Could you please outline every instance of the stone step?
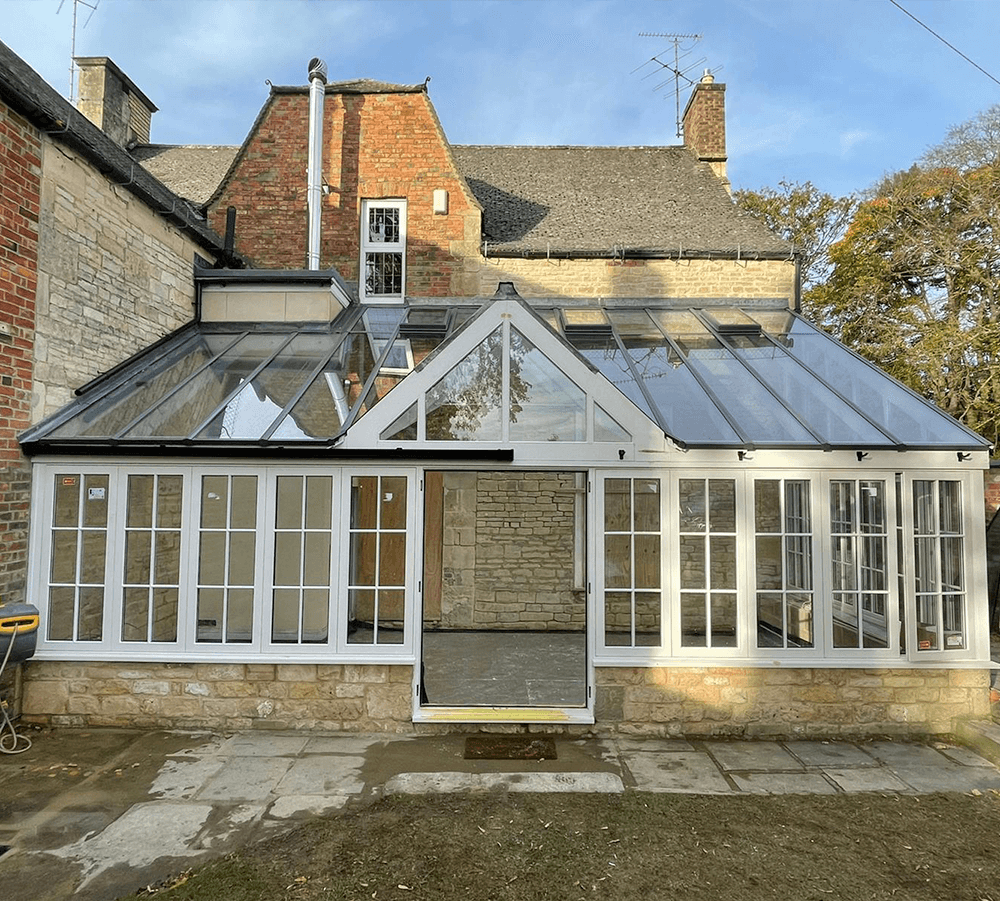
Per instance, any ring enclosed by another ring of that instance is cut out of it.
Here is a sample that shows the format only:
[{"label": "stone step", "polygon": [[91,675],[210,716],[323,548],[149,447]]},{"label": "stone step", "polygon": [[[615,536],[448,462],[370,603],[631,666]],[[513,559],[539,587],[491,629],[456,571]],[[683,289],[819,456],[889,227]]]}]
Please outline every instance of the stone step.
[{"label": "stone step", "polygon": [[995,764],[1000,766],[1000,724],[989,720],[962,720],[956,722],[955,733],[962,742],[988,760]]}]

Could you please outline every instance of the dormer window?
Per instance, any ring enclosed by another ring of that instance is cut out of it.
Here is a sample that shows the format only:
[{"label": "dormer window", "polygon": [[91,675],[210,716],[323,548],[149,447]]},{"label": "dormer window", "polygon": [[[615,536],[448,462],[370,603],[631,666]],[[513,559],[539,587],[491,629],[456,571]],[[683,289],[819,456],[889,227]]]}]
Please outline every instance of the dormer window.
[{"label": "dormer window", "polygon": [[364,300],[402,300],[404,296],[405,268],[406,200],[365,200],[362,209],[361,259],[361,295]]}]

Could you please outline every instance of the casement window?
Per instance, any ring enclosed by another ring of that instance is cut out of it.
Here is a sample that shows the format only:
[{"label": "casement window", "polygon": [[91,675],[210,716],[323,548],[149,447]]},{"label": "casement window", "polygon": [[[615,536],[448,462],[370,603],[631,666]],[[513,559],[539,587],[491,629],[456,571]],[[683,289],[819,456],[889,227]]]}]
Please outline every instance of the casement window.
[{"label": "casement window", "polygon": [[604,646],[609,647],[658,647],[662,645],[661,540],[661,481],[653,478],[607,478],[603,484],[603,528],[604,540],[602,617],[604,626]]},{"label": "casement window", "polygon": [[832,593],[832,616],[833,648],[888,649],[890,639],[888,618],[890,577],[888,553],[888,516],[885,480],[841,480],[830,481],[830,553]]},{"label": "casement window", "polygon": [[757,479],[754,483],[755,559],[757,642],[758,648],[812,648],[815,641],[813,574],[813,535],[810,481],[797,479]]},{"label": "casement window", "polygon": [[360,291],[362,299],[383,301],[396,299],[403,301],[405,285],[406,200],[365,200],[362,205],[361,230],[361,280]]},{"label": "casement window", "polygon": [[737,521],[736,482],[732,479],[694,479],[682,478],[678,480],[680,616],[681,646],[687,648],[734,648],[738,645],[737,586]]},{"label": "casement window", "polygon": [[964,649],[966,645],[965,534],[962,511],[962,484],[956,481],[922,479],[912,481],[913,546],[917,643],[917,652]]}]

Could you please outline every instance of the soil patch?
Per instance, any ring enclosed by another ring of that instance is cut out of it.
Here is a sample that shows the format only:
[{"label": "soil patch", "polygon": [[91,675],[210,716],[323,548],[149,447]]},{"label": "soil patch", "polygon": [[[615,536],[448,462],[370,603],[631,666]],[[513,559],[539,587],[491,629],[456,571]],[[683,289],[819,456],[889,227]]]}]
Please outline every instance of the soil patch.
[{"label": "soil patch", "polygon": [[156,894],[166,901],[253,901],[333,899],[429,901],[573,901],[599,898],[603,901],[715,901],[719,899],[806,901],[916,899],[931,901],[1000,901],[1000,858],[996,847],[1000,826],[1000,795],[945,795],[733,796],[656,795],[630,792],[622,795],[488,795],[393,797],[315,823],[194,871]]},{"label": "soil patch", "polygon": [[558,758],[554,738],[543,736],[503,734],[484,734],[467,737],[465,741],[464,759],[501,760],[553,760]]}]

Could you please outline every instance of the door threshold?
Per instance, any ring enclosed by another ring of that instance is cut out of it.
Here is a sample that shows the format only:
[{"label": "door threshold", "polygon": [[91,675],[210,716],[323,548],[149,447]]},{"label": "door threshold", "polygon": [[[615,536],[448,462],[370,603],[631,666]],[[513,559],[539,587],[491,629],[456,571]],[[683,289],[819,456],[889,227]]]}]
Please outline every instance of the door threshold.
[{"label": "door threshold", "polygon": [[415,709],[413,716],[413,722],[433,723],[438,722],[465,723],[510,723],[595,724],[594,712],[589,708],[529,707],[441,706],[423,706]]}]

